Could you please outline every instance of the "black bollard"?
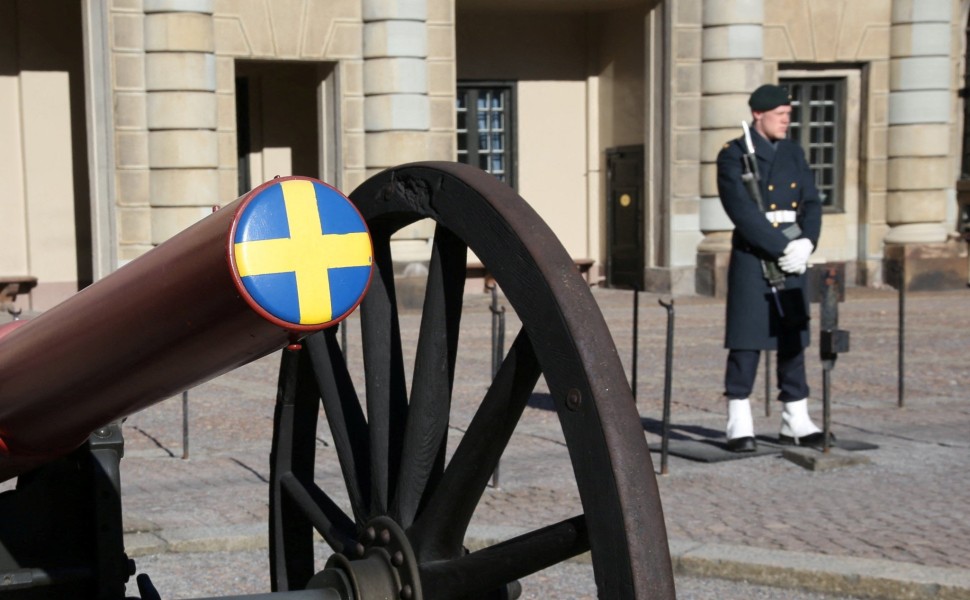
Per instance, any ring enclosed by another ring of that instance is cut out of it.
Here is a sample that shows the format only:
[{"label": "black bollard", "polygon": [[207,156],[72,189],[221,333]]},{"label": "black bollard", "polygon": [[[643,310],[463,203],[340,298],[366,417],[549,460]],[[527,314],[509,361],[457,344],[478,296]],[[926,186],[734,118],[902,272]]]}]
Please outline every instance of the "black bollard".
[{"label": "black bollard", "polygon": [[844,292],[844,284],[838,268],[830,266],[824,266],[825,270],[820,282],[820,355],[823,371],[823,425],[824,439],[823,452],[828,453],[830,448],[831,428],[831,405],[830,392],[831,370],[834,368],[838,353],[849,351],[849,332],[838,328],[838,304],[840,297]]},{"label": "black bollard", "polygon": [[[497,284],[494,281],[486,282],[485,288],[491,291],[491,303],[489,307],[492,317],[492,357],[491,374],[493,381],[502,363],[504,356],[505,312],[505,307],[498,304]],[[500,461],[497,463],[492,475],[492,486],[497,490],[500,486]]]},{"label": "black bollard", "polygon": [[672,366],[674,321],[674,301],[672,297],[669,303],[665,303],[662,299],[658,299],[659,304],[667,310],[667,321],[663,403],[661,456],[661,475],[668,474],[667,462],[670,426]]}]

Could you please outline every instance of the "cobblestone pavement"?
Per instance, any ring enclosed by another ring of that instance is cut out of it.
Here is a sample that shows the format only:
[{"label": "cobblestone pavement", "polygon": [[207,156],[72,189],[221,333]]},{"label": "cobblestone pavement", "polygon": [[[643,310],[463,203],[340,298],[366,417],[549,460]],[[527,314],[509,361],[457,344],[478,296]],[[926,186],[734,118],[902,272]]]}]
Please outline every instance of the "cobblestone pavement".
[{"label": "cobblestone pavement", "polygon": [[[863,452],[870,463],[826,471],[809,471],[777,455],[705,464],[671,456],[668,475],[658,475],[668,534],[673,544],[722,544],[728,547],[810,554],[837,559],[873,559],[967,575],[970,569],[970,362],[970,290],[936,293],[909,293],[906,298],[905,408],[898,408],[898,296],[895,291],[849,288],[847,301],[840,305],[840,327],[851,332],[851,351],[840,356],[832,373],[833,430],[841,438],[876,443],[880,448]],[[131,544],[143,546],[142,553],[202,549],[197,540],[207,531],[228,547],[265,535],[269,451],[278,356],[270,356],[189,391],[189,459],[182,460],[182,406],[176,397],[130,417],[125,423],[126,455],[122,468],[125,516]],[[497,540],[582,512],[562,433],[550,399],[541,381],[501,462],[499,488],[489,488],[478,508],[470,535]],[[720,437],[723,431],[722,368],[723,302],[714,298],[676,297],[671,420],[675,437]],[[453,449],[490,381],[490,316],[486,294],[466,294],[449,447]],[[662,410],[666,313],[653,294],[640,294],[637,378],[637,404],[649,443],[658,443]],[[632,292],[592,288],[628,370],[632,349]],[[342,500],[337,463],[326,429],[319,430],[317,481],[337,499]],[[772,416],[764,416],[764,387],[759,375],[754,401],[757,433],[772,436],[777,432],[780,406],[772,406]],[[813,399],[821,398],[822,376],[814,330],[808,365]],[[404,343],[412,343],[419,323],[417,313],[402,313]],[[347,348],[352,360],[359,354],[359,329],[351,318]],[[505,336],[507,346],[519,326],[510,312]],[[813,400],[811,411],[821,420],[821,403]]]}]

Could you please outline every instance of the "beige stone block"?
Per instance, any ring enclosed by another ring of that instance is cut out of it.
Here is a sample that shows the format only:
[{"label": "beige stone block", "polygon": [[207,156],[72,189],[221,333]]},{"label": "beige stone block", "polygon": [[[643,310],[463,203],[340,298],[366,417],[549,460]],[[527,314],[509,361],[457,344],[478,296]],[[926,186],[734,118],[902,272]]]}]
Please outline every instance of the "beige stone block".
[{"label": "beige stone block", "polygon": [[169,52],[154,52],[145,54],[146,82],[146,90],[151,91],[183,90],[216,91],[215,55],[207,53]]},{"label": "beige stone block", "polygon": [[151,243],[156,245],[162,243],[211,214],[211,204],[206,206],[190,207],[163,207],[153,208],[151,216],[152,236]]},{"label": "beige stone block", "polygon": [[151,209],[147,207],[140,207],[136,208],[128,207],[119,207],[116,211],[118,230],[118,242],[124,244],[146,244],[150,243],[151,237]]},{"label": "beige stone block", "polygon": [[218,171],[214,169],[156,169],[151,172],[150,185],[151,205],[155,207],[166,206],[213,206],[220,202]]},{"label": "beige stone block", "polygon": [[916,157],[945,156],[949,155],[950,125],[945,123],[938,124],[902,125],[888,128],[888,156],[893,157]]},{"label": "beige stone block", "polygon": [[455,23],[454,1],[450,0],[427,0],[426,4],[427,16],[428,22],[451,23]]},{"label": "beige stone block", "polygon": [[673,153],[674,160],[679,161],[699,160],[700,156],[700,144],[701,136],[696,132],[690,132],[682,131],[672,133]]},{"label": "beige stone block", "polygon": [[674,73],[673,80],[673,94],[699,94],[701,90],[701,74],[702,68],[701,63],[693,63],[681,62],[673,66]]},{"label": "beige stone block", "polygon": [[211,15],[199,13],[157,13],[146,15],[145,20],[145,50],[153,51],[215,52],[213,21]]},{"label": "beige stone block", "polygon": [[217,99],[216,94],[211,92],[174,91],[172,92],[152,92],[147,95],[147,121],[149,129],[215,129],[217,125]]},{"label": "beige stone block", "polygon": [[145,62],[142,54],[122,53],[112,53],[114,84],[114,90],[121,90],[144,91],[145,87]]},{"label": "beige stone block", "polygon": [[[857,42],[857,49],[853,58],[856,60],[872,60],[884,58],[890,54],[891,42],[889,29],[884,26],[870,26],[865,29],[864,33],[856,38]],[[855,3],[860,5],[863,3]]]},{"label": "beige stone block", "polygon": [[446,59],[454,60],[456,56],[455,41],[455,28],[449,24],[435,25],[429,24],[427,27],[427,56],[431,58]]},{"label": "beige stone block", "polygon": [[456,80],[455,73],[455,62],[448,60],[440,60],[432,61],[428,60],[428,94],[435,96],[450,96],[454,97]]},{"label": "beige stone block", "polygon": [[355,169],[362,169],[366,166],[365,157],[365,135],[361,133],[345,133],[342,137],[342,161],[346,168]]},{"label": "beige stone block", "polygon": [[767,25],[763,29],[764,43],[764,58],[776,61],[792,61],[796,60],[796,55],[793,41],[790,35],[790,31],[788,27],[771,26]]},{"label": "beige stone block", "polygon": [[218,164],[218,139],[215,131],[207,130],[164,130],[149,132],[149,148],[150,164],[153,169],[180,168],[216,168]]},{"label": "beige stone block", "polygon": [[673,40],[674,59],[678,61],[689,60],[697,61],[702,57],[703,45],[702,30],[682,29],[678,29]]},{"label": "beige stone block", "polygon": [[703,0],[703,22],[704,26],[742,24],[761,24],[765,21],[764,0]]},{"label": "beige stone block", "polygon": [[717,168],[715,163],[702,163],[700,166],[700,193],[701,197],[718,197],[717,178]]},{"label": "beige stone block", "polygon": [[869,88],[873,93],[888,92],[890,86],[889,71],[889,60],[873,60],[869,65],[868,72],[869,84]]},{"label": "beige stone block", "polygon": [[[699,199],[696,195],[689,198],[685,198],[673,199],[670,204],[670,210],[672,215],[683,216],[689,217],[698,215],[700,210]],[[697,230],[695,226],[694,230]]]},{"label": "beige stone block", "polygon": [[214,0],[143,0],[145,13],[168,12],[197,12],[210,14],[214,12]]},{"label": "beige stone block", "polygon": [[941,222],[945,219],[947,195],[947,191],[942,189],[930,190],[890,191],[887,196],[886,215],[886,222],[892,225],[910,223]]},{"label": "beige stone block", "polygon": [[325,46],[324,57],[330,59],[358,59],[363,56],[363,25],[357,22],[339,22],[334,23],[331,34]]},{"label": "beige stone block", "polygon": [[712,163],[716,161],[719,154],[724,147],[730,140],[735,139],[741,135],[742,131],[740,125],[740,120],[735,128],[709,129],[705,129],[700,132],[700,161],[705,162]]},{"label": "beige stone block", "polygon": [[140,257],[155,247],[150,244],[120,244],[118,248],[118,257],[119,267]]},{"label": "beige stone block", "polygon": [[148,167],[148,133],[143,131],[117,131],[115,135],[116,163],[119,168],[144,168]]},{"label": "beige stone block", "polygon": [[874,126],[887,126],[889,123],[889,93],[874,93],[870,95],[870,117],[869,115],[870,124]]},{"label": "beige stone block", "polygon": [[216,92],[222,93],[235,94],[235,62],[232,58],[221,56],[216,56]]},{"label": "beige stone block", "polygon": [[948,89],[951,75],[951,61],[948,55],[942,56],[894,58],[890,60],[890,84],[892,90],[925,90]]},{"label": "beige stone block", "polygon": [[127,11],[134,11],[136,10],[140,12],[143,10],[143,0],[111,0],[110,4],[112,12]]},{"label": "beige stone block", "polygon": [[363,58],[396,57],[427,57],[428,35],[425,23],[416,21],[379,21],[365,24],[363,30]]},{"label": "beige stone block", "polygon": [[219,205],[224,206],[230,203],[240,196],[238,176],[238,172],[235,165],[231,168],[222,168],[218,169],[218,189]]},{"label": "beige stone block", "polygon": [[427,0],[369,0],[362,4],[362,17],[364,21],[390,20],[394,19],[415,20],[425,21],[428,17]]},{"label": "beige stone block", "polygon": [[950,42],[951,38],[950,23],[917,23],[893,24],[890,31],[891,57],[926,56],[930,55],[945,56],[950,53]]},{"label": "beige stone block", "polygon": [[672,122],[676,128],[699,128],[701,123],[701,98],[698,94],[693,96],[682,96],[678,97],[671,107],[671,118]]},{"label": "beige stone block", "polygon": [[150,171],[146,169],[117,169],[115,179],[115,192],[118,205],[131,207],[138,206],[148,206],[150,202]]},{"label": "beige stone block", "polygon": [[364,101],[364,125],[366,131],[415,130],[423,131],[428,129],[430,124],[429,99],[427,95],[421,94],[385,94],[387,95],[365,96]]},{"label": "beige stone block", "polygon": [[118,130],[129,129],[136,129],[141,130],[145,129],[147,125],[146,108],[146,95],[141,92],[119,92],[115,94],[115,104],[113,113],[115,126]]},{"label": "beige stone block", "polygon": [[456,126],[455,100],[454,96],[430,97],[430,128],[432,131],[441,130],[448,130],[453,136]]},{"label": "beige stone block", "polygon": [[110,18],[111,22],[112,40],[112,50],[118,50],[141,51],[144,47],[144,27],[142,15],[138,14],[114,13]]},{"label": "beige stone block", "polygon": [[218,145],[219,168],[222,169],[236,168],[238,159],[237,154],[237,137],[235,131],[217,131]]},{"label": "beige stone block", "polygon": [[863,152],[862,159],[884,159],[888,157],[888,132],[889,128],[885,126],[871,126],[868,130],[867,143],[862,147]]},{"label": "beige stone block", "polygon": [[342,101],[341,116],[344,131],[364,131],[364,99],[361,97],[352,97],[346,98]]},{"label": "beige stone block", "polygon": [[701,89],[704,94],[716,95],[729,94],[748,94],[764,82],[764,69],[762,61],[739,60],[721,61],[705,62],[702,70]]},{"label": "beige stone block", "polygon": [[428,77],[426,60],[417,58],[378,58],[365,61],[363,69],[365,95],[402,93],[421,94],[428,93]]},{"label": "beige stone block", "polygon": [[705,28],[703,36],[702,58],[706,60],[760,59],[764,56],[762,27],[758,25],[730,25]]},{"label": "beige stone block", "polygon": [[870,158],[866,163],[866,186],[869,192],[885,192],[887,188],[887,177],[888,159]]},{"label": "beige stone block", "polygon": [[747,104],[749,93],[739,94],[708,96],[703,97],[701,101],[701,118],[702,126],[706,128],[720,128],[727,129],[739,128],[742,120],[750,119],[751,113],[750,108]]},{"label": "beige stone block", "polygon": [[340,74],[341,90],[344,96],[356,96],[363,95],[364,86],[363,81],[364,60],[348,60],[339,62]]},{"label": "beige stone block", "polygon": [[889,157],[887,169],[887,186],[890,191],[901,190],[940,190],[952,187],[955,179],[951,160],[947,157],[912,158],[908,157],[898,158]]},{"label": "beige stone block", "polygon": [[248,39],[241,20],[236,18],[221,18],[217,15],[213,19],[215,53],[220,56],[233,57],[249,57],[254,55],[254,51]]},{"label": "beige stone block", "polygon": [[701,167],[699,162],[690,162],[688,163],[676,163],[672,166],[671,183],[671,187],[672,193],[676,196],[686,196],[695,197],[699,195],[700,191],[700,175]]},{"label": "beige stone block", "polygon": [[369,169],[385,168],[409,162],[427,160],[429,151],[429,136],[428,132],[412,131],[386,131],[365,134],[365,148],[366,164]]},{"label": "beige stone block", "polygon": [[217,130],[222,131],[236,131],[237,126],[235,102],[236,98],[234,94],[228,94],[216,93],[217,111]]},{"label": "beige stone block", "polygon": [[934,22],[949,22],[952,17],[953,3],[949,0],[893,0],[891,18],[893,23]]},{"label": "beige stone block", "polygon": [[866,201],[868,204],[868,215],[866,222],[871,226],[875,224],[886,224],[886,207],[888,194],[884,192],[875,192],[868,189],[866,197]]},{"label": "beige stone block", "polygon": [[702,24],[704,9],[703,7],[704,3],[702,0],[679,0],[675,3],[674,10],[674,21],[675,25],[698,25]]},{"label": "beige stone block", "polygon": [[426,156],[423,160],[448,161],[456,161],[457,143],[454,133],[450,131],[442,132],[430,132]]},{"label": "beige stone block", "polygon": [[349,194],[363,183],[367,178],[367,171],[363,169],[351,168],[347,168],[343,170],[342,177],[342,189],[350,191],[346,192]]}]

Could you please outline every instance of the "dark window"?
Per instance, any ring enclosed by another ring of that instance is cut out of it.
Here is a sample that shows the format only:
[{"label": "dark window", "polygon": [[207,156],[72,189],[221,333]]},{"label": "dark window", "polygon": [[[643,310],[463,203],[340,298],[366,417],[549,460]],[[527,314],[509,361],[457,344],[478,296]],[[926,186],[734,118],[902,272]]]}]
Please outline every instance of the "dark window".
[{"label": "dark window", "polygon": [[490,173],[511,186],[515,187],[514,164],[514,105],[513,88],[511,84],[459,84],[456,95],[458,160],[478,167]]},{"label": "dark window", "polygon": [[781,85],[787,86],[792,98],[792,114],[788,137],[798,142],[805,152],[809,164],[815,176],[815,181],[823,206],[830,211],[843,211],[843,202],[845,79],[839,78],[821,79],[793,79],[781,80]]}]

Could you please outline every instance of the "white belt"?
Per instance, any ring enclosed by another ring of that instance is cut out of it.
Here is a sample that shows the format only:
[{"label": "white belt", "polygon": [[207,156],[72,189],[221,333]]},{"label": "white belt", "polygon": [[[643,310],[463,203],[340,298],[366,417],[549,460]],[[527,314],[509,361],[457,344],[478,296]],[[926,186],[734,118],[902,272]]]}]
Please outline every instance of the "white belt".
[{"label": "white belt", "polygon": [[768,221],[774,223],[792,223],[797,221],[797,212],[790,210],[777,210],[775,211],[771,211],[764,213]]}]

